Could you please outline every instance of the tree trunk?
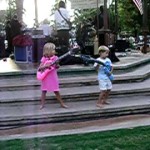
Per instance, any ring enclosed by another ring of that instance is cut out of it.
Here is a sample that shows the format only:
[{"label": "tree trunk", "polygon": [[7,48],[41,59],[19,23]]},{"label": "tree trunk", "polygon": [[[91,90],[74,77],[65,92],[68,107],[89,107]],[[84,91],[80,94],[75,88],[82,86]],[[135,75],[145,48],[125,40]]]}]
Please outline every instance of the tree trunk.
[{"label": "tree trunk", "polygon": [[18,17],[18,20],[22,22],[23,20],[23,16],[22,18],[23,14],[23,4],[24,0],[15,0],[16,4],[16,10],[17,8],[16,12]]}]

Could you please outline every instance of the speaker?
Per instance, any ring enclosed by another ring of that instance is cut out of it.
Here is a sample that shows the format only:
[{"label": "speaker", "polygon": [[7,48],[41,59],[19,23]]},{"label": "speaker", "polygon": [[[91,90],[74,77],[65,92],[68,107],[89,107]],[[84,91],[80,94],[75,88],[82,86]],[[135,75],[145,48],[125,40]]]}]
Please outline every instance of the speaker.
[{"label": "speaker", "polygon": [[129,48],[129,42],[125,40],[117,40],[115,44],[115,50],[118,52],[125,52],[126,49]]}]

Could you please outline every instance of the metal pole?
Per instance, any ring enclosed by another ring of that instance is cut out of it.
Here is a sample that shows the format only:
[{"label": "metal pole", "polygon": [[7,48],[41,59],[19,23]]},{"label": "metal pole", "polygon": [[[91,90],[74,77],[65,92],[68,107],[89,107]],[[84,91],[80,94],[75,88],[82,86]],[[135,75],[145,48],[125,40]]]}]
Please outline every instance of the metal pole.
[{"label": "metal pole", "polygon": [[115,40],[117,40],[118,32],[118,0],[115,0],[115,31],[116,37],[115,35]]},{"label": "metal pole", "polygon": [[[98,0],[97,1],[97,17],[96,15],[97,19],[96,18],[97,22],[97,30],[96,28],[97,32],[97,36],[98,40],[99,41],[99,11]],[[99,44],[100,43],[98,42],[98,46]]]},{"label": "metal pole", "polygon": [[107,12],[107,0],[104,0],[104,29],[108,29],[108,25]]},{"label": "metal pole", "polygon": [[107,8],[107,0],[104,0],[104,33],[105,41],[105,45],[109,45],[108,44],[107,32],[106,32],[108,29],[108,21]]},{"label": "metal pole", "polygon": [[142,51],[145,55],[147,52],[147,37],[148,27],[148,23],[147,16],[148,18],[147,12],[148,14],[147,9],[147,0],[143,0],[143,27],[144,41],[144,45]]},{"label": "metal pole", "polygon": [[37,0],[34,0],[35,4],[35,26],[38,27],[38,11]]}]

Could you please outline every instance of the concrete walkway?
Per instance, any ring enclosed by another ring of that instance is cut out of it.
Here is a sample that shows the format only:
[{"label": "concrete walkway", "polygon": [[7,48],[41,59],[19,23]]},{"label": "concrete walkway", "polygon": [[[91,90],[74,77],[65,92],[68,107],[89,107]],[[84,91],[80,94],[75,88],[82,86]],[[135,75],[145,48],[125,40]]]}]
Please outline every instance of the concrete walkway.
[{"label": "concrete walkway", "polygon": [[0,139],[1,141],[5,140],[22,139],[38,138],[56,136],[66,135],[81,134],[95,132],[99,132],[111,130],[123,129],[126,128],[131,129],[136,127],[145,126],[149,126],[150,124],[150,115],[136,115],[132,116],[127,116],[114,118],[95,120],[81,122],[65,123],[56,123],[40,125],[36,125],[20,127],[9,130],[1,130],[0,133]]},{"label": "concrete walkway", "polygon": [[[40,110],[40,90],[36,88],[31,89],[17,90],[13,89],[9,91],[5,90],[0,90],[0,121],[0,140],[16,139],[51,136],[71,134],[84,133],[118,129],[121,128],[133,128],[131,127],[150,125],[150,116],[148,115],[128,116],[124,117],[105,119],[101,119],[105,117],[112,117],[115,113],[115,116],[149,112],[150,108],[150,100],[149,96],[150,86],[150,79],[147,79],[142,82],[126,83],[114,83],[111,95],[109,99],[112,103],[110,105],[106,105],[102,108],[96,107],[96,103],[98,96],[99,90],[97,85],[93,85],[87,86],[86,85],[70,87],[65,87],[61,88],[61,94],[65,102],[69,107],[68,109],[59,108],[61,107],[57,102],[53,103],[50,103],[51,100],[55,100],[54,94],[50,94],[47,102],[44,109]],[[34,77],[29,77],[20,78],[7,79],[6,73],[15,75],[17,73],[25,73],[29,74],[35,73],[37,68],[38,64],[19,64],[13,63],[15,62],[8,58],[7,62],[0,60],[0,68],[1,82],[0,88],[6,87],[6,90],[9,86],[13,88],[22,85],[27,87],[35,85],[36,81]],[[116,69],[125,69],[132,66],[140,63],[144,63],[150,61],[150,54],[145,55],[136,53],[135,54],[131,54],[125,57],[120,58],[120,62],[114,64]],[[140,77],[144,79],[149,76],[150,70],[149,72],[150,65],[148,64],[136,70],[130,72],[126,72],[123,76],[120,74],[116,74],[117,80],[123,78],[127,79]],[[62,66],[60,71],[73,70],[71,69],[77,70],[92,69],[89,67],[85,67],[81,65],[75,65],[71,66]],[[85,81],[85,83],[87,79],[84,77],[69,78],[74,82]],[[72,121],[80,119],[78,118],[87,119],[91,119],[95,118],[99,120],[84,121],[74,122],[73,123],[69,122],[65,123],[67,121]],[[68,82],[68,78],[60,78],[62,84],[66,84]],[[96,80],[96,75],[87,78],[92,81],[92,80]],[[41,123],[41,125],[31,125],[35,123]],[[12,129],[5,126],[12,125]],[[92,97],[94,99],[83,100]],[[43,122],[50,123],[42,125]],[[29,102],[38,102],[34,104]],[[64,122],[62,123],[54,123],[56,122]],[[39,81],[37,84],[39,87]],[[22,125],[28,125],[23,127]]]}]

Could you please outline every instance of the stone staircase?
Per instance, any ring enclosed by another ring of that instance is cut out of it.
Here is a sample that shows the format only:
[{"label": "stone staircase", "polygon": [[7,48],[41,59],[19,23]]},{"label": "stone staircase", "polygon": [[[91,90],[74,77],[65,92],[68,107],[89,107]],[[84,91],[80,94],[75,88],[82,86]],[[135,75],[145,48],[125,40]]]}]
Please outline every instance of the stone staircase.
[{"label": "stone staircase", "polygon": [[113,88],[110,97],[111,105],[108,105],[103,108],[97,108],[96,103],[99,93],[98,84],[96,79],[97,77],[96,73],[92,67],[92,66],[85,67],[76,65],[72,66],[64,66],[59,70],[61,93],[63,99],[69,107],[68,109],[61,108],[57,102],[53,93],[48,94],[45,108],[41,110],[39,109],[40,105],[40,83],[35,78],[36,69],[28,65],[29,69],[19,70],[15,72],[7,72],[0,74],[0,117],[0,128],[5,128],[13,126],[13,127],[17,126],[35,124],[53,122],[59,122],[74,121],[90,119],[105,118],[117,116],[134,114],[149,113],[150,111],[150,77],[150,55],[142,57],[134,56],[123,58],[119,58],[122,60],[119,62],[114,64],[114,71],[115,79],[113,84]]}]

